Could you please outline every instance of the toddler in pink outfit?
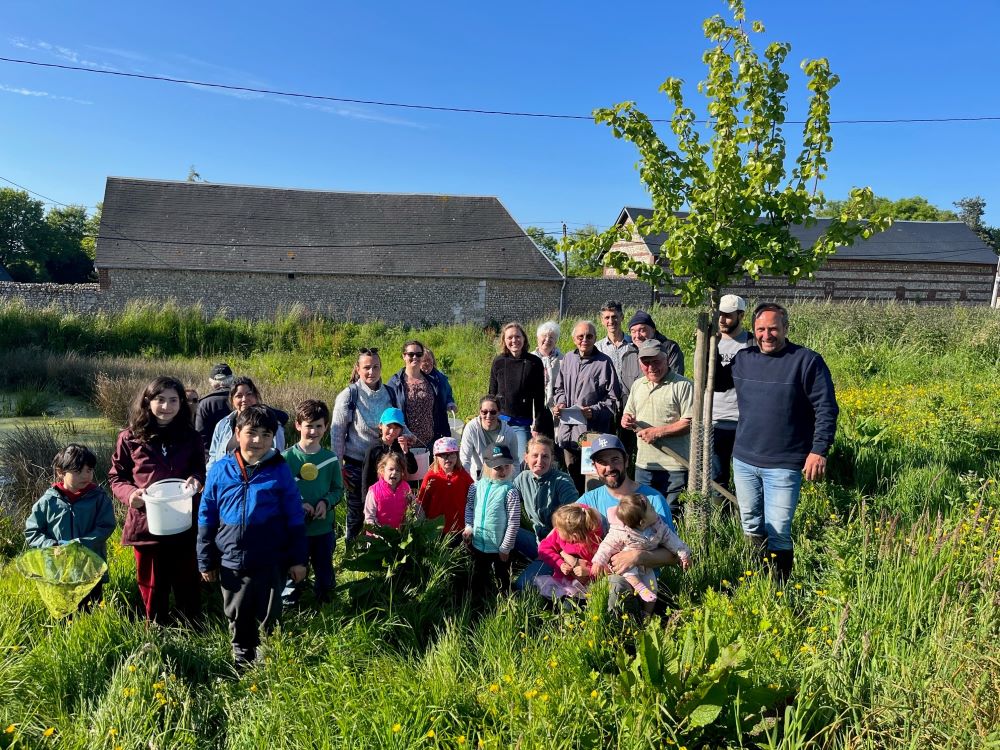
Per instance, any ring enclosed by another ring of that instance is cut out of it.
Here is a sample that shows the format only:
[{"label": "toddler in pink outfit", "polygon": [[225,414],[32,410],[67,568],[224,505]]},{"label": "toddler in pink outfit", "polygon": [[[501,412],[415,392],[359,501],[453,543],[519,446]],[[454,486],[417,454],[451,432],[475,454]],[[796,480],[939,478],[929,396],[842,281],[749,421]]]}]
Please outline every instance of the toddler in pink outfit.
[{"label": "toddler in pink outfit", "polygon": [[[691,563],[691,551],[671,528],[661,519],[643,495],[635,494],[623,498],[617,506],[608,511],[609,530],[593,559],[593,572],[606,568],[611,557],[624,549],[650,551],[663,546],[679,556],[683,570],[687,570]],[[657,596],[656,591],[657,585],[655,576],[646,567],[636,566],[625,571],[621,574],[632,586],[636,593],[646,603],[646,611],[651,611]]]},{"label": "toddler in pink outfit", "polygon": [[602,520],[596,509],[575,503],[557,507],[552,516],[553,529],[538,546],[538,558],[553,569],[552,575],[538,575],[533,580],[542,596],[551,599],[566,597],[580,598],[585,596],[591,579],[591,562],[601,542],[602,532]]}]

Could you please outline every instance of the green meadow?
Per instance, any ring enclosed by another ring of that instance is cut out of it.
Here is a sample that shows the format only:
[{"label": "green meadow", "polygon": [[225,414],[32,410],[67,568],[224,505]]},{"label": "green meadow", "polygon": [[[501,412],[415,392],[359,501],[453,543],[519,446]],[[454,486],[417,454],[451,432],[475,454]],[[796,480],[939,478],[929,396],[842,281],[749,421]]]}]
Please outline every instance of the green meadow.
[{"label": "green meadow", "polygon": [[[105,604],[91,613],[53,622],[30,584],[9,563],[21,550],[21,529],[29,506],[51,480],[48,464],[60,443],[84,441],[98,452],[100,481],[129,401],[150,377],[169,373],[202,390],[211,364],[223,360],[256,379],[267,401],[289,411],[304,396],[332,399],[345,385],[358,347],[380,347],[386,378],[401,366],[401,344],[416,337],[432,348],[454,387],[461,414],[469,418],[487,384],[495,333],[470,326],[411,330],[383,324],[340,324],[320,321],[295,308],[263,324],[205,318],[199,310],[137,304],[115,315],[77,316],[0,307],[0,553],[0,748],[688,748],[1000,748],[1000,575],[1000,314],[984,308],[802,304],[792,306],[790,339],[820,351],[832,369],[842,411],[827,481],[805,487],[795,521],[796,561],[792,580],[782,589],[747,555],[737,521],[710,502],[691,500],[680,531],[696,556],[691,571],[666,570],[667,611],[644,624],[605,613],[600,586],[583,609],[553,610],[534,597],[504,598],[486,612],[472,612],[461,594],[468,572],[463,559],[420,525],[386,543],[380,565],[337,555],[339,589],[333,602],[319,609],[308,598],[265,643],[265,659],[240,677],[234,674],[217,590],[206,589],[206,621],[197,627],[150,628],[134,614],[138,599],[131,551],[112,544]],[[695,320],[691,311],[660,307],[652,312],[660,328],[692,354]],[[561,349],[569,349],[570,322],[563,325]]]}]

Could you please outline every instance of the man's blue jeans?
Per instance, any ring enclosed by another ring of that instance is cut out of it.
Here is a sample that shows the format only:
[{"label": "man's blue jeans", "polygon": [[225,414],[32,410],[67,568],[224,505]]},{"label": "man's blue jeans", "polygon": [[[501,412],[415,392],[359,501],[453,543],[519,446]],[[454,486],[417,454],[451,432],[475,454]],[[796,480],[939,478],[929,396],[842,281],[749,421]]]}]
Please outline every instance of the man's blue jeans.
[{"label": "man's blue jeans", "polygon": [[683,469],[673,470],[649,470],[635,467],[635,481],[639,484],[643,484],[651,487],[661,493],[665,498],[667,503],[670,508],[672,517],[676,520],[682,515],[682,509],[679,500],[679,496],[686,488],[688,480],[688,471]]},{"label": "man's blue jeans", "polygon": [[553,571],[546,563],[538,559],[538,542],[533,532],[520,528],[515,543],[514,551],[529,563],[519,576],[514,585],[516,590],[521,591],[530,586],[537,575],[552,575]]},{"label": "man's blue jeans", "polygon": [[767,538],[769,551],[792,550],[792,521],[799,497],[802,480],[802,470],[756,467],[733,458],[733,479],[736,491],[744,534]]}]

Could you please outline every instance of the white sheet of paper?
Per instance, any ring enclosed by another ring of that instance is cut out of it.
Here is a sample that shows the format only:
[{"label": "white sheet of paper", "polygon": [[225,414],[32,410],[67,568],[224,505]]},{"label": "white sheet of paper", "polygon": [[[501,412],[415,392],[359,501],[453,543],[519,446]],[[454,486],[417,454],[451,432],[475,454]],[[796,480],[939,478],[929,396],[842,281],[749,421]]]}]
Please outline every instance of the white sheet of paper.
[{"label": "white sheet of paper", "polygon": [[560,421],[565,424],[572,425],[580,425],[585,426],[587,421],[580,407],[572,406],[563,408],[560,412]]}]

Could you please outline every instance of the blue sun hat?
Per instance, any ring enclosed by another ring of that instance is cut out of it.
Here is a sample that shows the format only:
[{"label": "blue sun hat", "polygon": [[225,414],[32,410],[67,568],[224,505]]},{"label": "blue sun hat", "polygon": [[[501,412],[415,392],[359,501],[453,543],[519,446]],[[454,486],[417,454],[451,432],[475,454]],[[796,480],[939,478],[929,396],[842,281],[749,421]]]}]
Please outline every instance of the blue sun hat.
[{"label": "blue sun hat", "polygon": [[395,424],[399,425],[405,429],[406,427],[404,413],[399,409],[394,407],[390,407],[385,409],[381,415],[379,422],[382,425],[386,425]]}]

